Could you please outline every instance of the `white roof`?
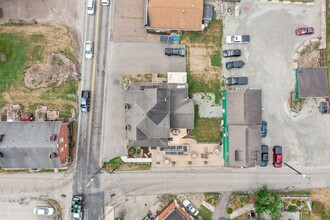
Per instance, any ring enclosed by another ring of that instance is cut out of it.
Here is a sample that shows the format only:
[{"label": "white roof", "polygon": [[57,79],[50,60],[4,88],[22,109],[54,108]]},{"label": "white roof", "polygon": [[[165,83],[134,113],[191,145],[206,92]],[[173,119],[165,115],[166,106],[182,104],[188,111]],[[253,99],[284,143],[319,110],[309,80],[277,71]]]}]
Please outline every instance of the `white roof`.
[{"label": "white roof", "polygon": [[168,72],[167,79],[167,83],[187,83],[187,73],[185,72]]}]

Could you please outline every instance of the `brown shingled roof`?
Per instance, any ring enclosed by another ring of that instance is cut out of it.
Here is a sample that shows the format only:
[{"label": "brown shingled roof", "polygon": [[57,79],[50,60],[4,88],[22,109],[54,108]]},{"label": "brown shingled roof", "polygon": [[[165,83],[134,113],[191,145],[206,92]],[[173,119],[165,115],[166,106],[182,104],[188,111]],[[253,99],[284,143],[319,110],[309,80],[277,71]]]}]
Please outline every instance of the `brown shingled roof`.
[{"label": "brown shingled roof", "polygon": [[153,28],[170,29],[179,30],[202,31],[203,2],[203,0],[153,0],[149,0],[148,11],[150,23],[150,27]]}]

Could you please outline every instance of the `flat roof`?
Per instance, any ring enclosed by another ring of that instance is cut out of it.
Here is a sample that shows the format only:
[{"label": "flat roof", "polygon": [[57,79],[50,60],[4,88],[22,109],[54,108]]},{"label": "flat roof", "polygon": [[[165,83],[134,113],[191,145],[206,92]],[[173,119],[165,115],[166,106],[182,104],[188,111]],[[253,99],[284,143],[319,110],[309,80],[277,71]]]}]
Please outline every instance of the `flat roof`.
[{"label": "flat roof", "polygon": [[328,88],[327,67],[313,67],[311,68],[299,68],[298,71],[298,86],[299,96],[300,98],[317,97],[328,97],[329,93]]}]

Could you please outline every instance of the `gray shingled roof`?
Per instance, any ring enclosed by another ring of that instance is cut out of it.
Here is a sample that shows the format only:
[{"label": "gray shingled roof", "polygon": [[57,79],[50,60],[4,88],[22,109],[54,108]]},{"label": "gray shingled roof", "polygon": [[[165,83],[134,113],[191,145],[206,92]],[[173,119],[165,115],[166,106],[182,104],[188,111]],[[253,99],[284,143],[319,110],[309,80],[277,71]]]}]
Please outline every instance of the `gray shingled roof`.
[{"label": "gray shingled roof", "polygon": [[262,118],[262,111],[261,94],[262,96],[261,90],[252,90],[249,89],[245,90],[227,90],[227,116],[228,124],[234,124],[238,125],[240,124],[244,125],[257,124],[261,124]]},{"label": "gray shingled roof", "polygon": [[[251,125],[247,126],[239,125],[229,125],[228,129],[229,145],[229,166],[234,167],[252,167],[259,164],[260,156],[261,138],[260,125]],[[258,154],[258,160],[256,159]]]},{"label": "gray shingled roof", "polygon": [[0,122],[0,134],[5,134],[0,144],[0,150],[3,154],[4,158],[0,159],[0,167],[5,168],[58,168],[62,167],[59,157],[50,160],[50,154],[57,151],[57,139],[54,141],[50,141],[50,136],[54,134],[58,135],[60,131],[61,122]]},{"label": "gray shingled roof", "polygon": [[299,95],[301,98],[310,97],[327,97],[328,95],[328,85],[327,72],[327,68],[325,67],[316,67],[314,68],[299,68],[298,71],[298,85]]},{"label": "gray shingled roof", "polygon": [[188,84],[169,84],[163,83],[159,84],[147,83],[132,83],[129,90],[125,93],[125,103],[129,104],[130,108],[126,113],[126,124],[130,125],[131,129],[126,132],[127,137],[130,146],[167,146],[170,128],[186,128],[190,129],[194,128],[194,108],[193,101],[188,98]]}]

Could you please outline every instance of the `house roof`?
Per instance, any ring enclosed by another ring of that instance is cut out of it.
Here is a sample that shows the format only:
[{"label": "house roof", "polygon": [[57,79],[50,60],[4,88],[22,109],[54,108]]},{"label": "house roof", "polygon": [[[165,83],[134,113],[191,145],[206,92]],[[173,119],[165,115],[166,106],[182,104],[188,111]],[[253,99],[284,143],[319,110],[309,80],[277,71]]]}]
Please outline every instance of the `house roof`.
[{"label": "house roof", "polygon": [[193,101],[188,98],[188,84],[172,84],[162,83],[158,84],[148,83],[132,83],[129,90],[125,93],[125,103],[129,105],[129,109],[126,113],[126,124],[130,125],[131,129],[127,130],[126,134],[131,146],[167,146],[169,134],[171,128],[186,128],[190,129],[194,127],[194,108]]},{"label": "house roof", "polygon": [[262,111],[261,94],[262,96],[261,90],[254,90],[249,89],[245,90],[227,90],[227,116],[228,124],[245,125],[261,124],[262,118]]},{"label": "house roof", "polygon": [[0,122],[0,134],[5,134],[0,143],[0,152],[2,152],[4,156],[0,161],[0,167],[5,168],[60,168],[62,166],[58,157],[53,159],[50,158],[50,155],[55,152],[57,153],[57,138],[54,142],[50,140],[50,136],[54,134],[58,135],[60,131],[61,122]]},{"label": "house roof", "polygon": [[234,167],[252,167],[260,163],[260,156],[261,138],[260,125],[229,125],[228,129],[229,147],[229,166]]},{"label": "house roof", "polygon": [[328,85],[327,72],[327,68],[325,67],[314,67],[312,68],[299,68],[298,71],[298,85],[299,97],[303,98],[308,97],[327,97],[328,95]]},{"label": "house roof", "polygon": [[170,29],[175,30],[183,30],[198,31],[202,31],[203,4],[203,0],[165,0],[149,0],[148,7],[148,12],[150,24],[150,28]]},{"label": "house roof", "polygon": [[179,206],[177,201],[174,199],[162,210],[161,210],[156,219],[157,220],[193,220],[193,219],[183,208]]}]

